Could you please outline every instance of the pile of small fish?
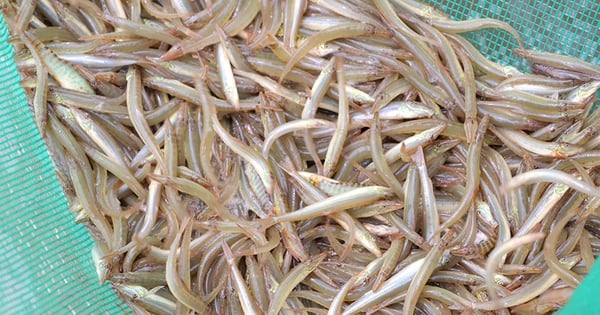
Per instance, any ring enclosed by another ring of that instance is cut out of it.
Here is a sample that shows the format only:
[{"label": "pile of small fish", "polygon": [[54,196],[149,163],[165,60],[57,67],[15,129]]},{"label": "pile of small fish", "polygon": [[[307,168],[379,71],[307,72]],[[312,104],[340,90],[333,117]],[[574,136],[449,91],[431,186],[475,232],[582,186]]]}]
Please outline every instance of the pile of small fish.
[{"label": "pile of small fish", "polygon": [[[86,226],[96,243],[92,253],[101,283],[107,280],[136,314],[368,314],[548,313],[564,305],[600,253],[600,133],[600,111],[592,111],[596,92],[600,86],[600,67],[570,57],[524,49],[517,32],[506,23],[491,19],[454,21],[432,7],[410,0],[298,0],[276,1],[240,0],[169,1],[165,0],[22,0],[5,2],[2,8],[16,51],[15,58],[33,115],[47,145],[76,221]],[[461,33],[493,27],[511,35],[520,46],[514,52],[532,63],[533,75],[487,60]]]}]

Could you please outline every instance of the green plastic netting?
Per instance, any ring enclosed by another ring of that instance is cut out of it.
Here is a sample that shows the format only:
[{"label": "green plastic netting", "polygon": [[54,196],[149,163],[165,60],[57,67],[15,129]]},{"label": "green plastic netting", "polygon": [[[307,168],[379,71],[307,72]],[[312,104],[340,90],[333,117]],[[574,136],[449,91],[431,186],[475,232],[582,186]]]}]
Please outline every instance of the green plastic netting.
[{"label": "green plastic netting", "polygon": [[[563,54],[573,56],[595,64],[600,63],[600,35],[599,31],[600,23],[600,2],[596,0],[531,0],[527,1],[511,0],[504,1],[498,0],[455,0],[451,1],[427,0],[425,2],[430,3],[448,14],[453,18],[459,20],[474,18],[494,18],[505,21],[512,25],[521,36],[526,48]],[[492,60],[508,65],[513,65],[522,70],[528,70],[529,66],[527,62],[519,58],[512,52],[512,48],[517,47],[517,42],[505,32],[479,31],[470,33],[466,37],[471,40],[482,53]]]},{"label": "green plastic netting", "polygon": [[13,60],[13,49],[6,41],[9,37],[3,18],[0,14],[0,113],[0,216],[0,314],[96,314],[105,313],[118,314],[125,308],[108,285],[99,286],[90,254],[92,241],[83,226],[75,224],[73,215],[68,212],[68,205],[54,173],[54,168],[29,110],[24,93],[19,84],[20,78]]},{"label": "green plastic netting", "polygon": [[[127,308],[116,296],[109,285],[99,285],[90,254],[92,242],[84,227],[75,224],[54,172],[54,167],[37,130],[23,94],[14,62],[12,47],[7,43],[8,33],[2,16],[0,16],[0,216],[0,314],[117,314],[129,312]],[[482,0],[427,0],[455,19],[483,17],[495,18],[511,23],[520,34],[527,48],[567,54],[596,64],[600,63],[600,3],[596,0],[571,1],[537,0],[524,1]],[[484,54],[493,60],[527,71],[530,66],[511,52],[517,42],[503,31],[477,31],[466,35]],[[594,298],[600,290],[600,266],[597,262],[595,267],[560,314],[589,314],[600,313],[594,303]]]}]

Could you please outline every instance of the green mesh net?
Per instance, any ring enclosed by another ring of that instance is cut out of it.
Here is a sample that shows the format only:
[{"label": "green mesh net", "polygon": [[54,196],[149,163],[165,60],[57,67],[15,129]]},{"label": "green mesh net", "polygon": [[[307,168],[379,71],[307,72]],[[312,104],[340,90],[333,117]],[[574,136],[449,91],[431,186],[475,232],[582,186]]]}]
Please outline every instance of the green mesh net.
[{"label": "green mesh net", "polygon": [[[472,0],[437,1],[427,0],[425,2],[431,4],[450,15],[453,19],[460,20],[479,18],[493,18],[505,21],[512,25],[520,35],[526,48],[563,54],[575,57],[597,64],[600,60],[600,35],[599,30],[600,2],[593,0],[575,1],[556,1],[544,0],[522,1],[512,0],[508,1]],[[485,55],[492,60],[507,65],[512,65],[524,71],[529,71],[529,63],[519,58],[511,50],[517,46],[517,41],[505,31],[484,30],[465,34],[467,38]]]},{"label": "green mesh net", "polygon": [[[54,168],[35,125],[19,83],[19,77],[12,59],[13,52],[6,40],[9,36],[3,19],[0,15],[0,131],[0,228],[0,314],[116,314],[129,312],[116,296],[109,285],[99,285],[91,259],[90,251],[92,242],[84,227],[75,224],[54,173]],[[520,33],[527,48],[567,54],[597,64],[600,60],[600,4],[597,0],[573,1],[534,0],[530,1],[476,0],[431,1],[427,1],[456,19],[466,19],[480,17],[496,18],[510,23]],[[528,71],[530,66],[511,52],[517,42],[503,31],[477,31],[465,35],[483,54],[496,61]],[[594,298],[600,290],[600,267],[597,263],[592,272],[580,286],[561,314],[595,314]]]},{"label": "green mesh net", "polygon": [[54,166],[35,125],[24,94],[19,84],[20,78],[13,60],[13,48],[6,42],[8,34],[2,15],[0,15],[0,108],[0,272],[0,314],[99,314],[103,313],[118,314],[126,309],[108,285],[100,286],[95,272],[90,253],[92,242],[85,228],[74,223],[74,215],[68,212],[68,205],[54,172]]}]

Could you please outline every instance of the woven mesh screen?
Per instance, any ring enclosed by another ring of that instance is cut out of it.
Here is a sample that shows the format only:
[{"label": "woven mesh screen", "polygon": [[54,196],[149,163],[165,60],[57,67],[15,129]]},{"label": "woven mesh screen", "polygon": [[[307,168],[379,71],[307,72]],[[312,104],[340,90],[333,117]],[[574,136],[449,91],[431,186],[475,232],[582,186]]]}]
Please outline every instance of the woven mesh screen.
[{"label": "woven mesh screen", "polygon": [[[53,167],[27,106],[12,59],[12,48],[6,43],[7,33],[2,16],[0,16],[0,213],[0,314],[77,314],[123,313],[127,309],[118,300],[108,285],[99,286],[90,256],[91,240],[84,228],[73,223],[73,215],[67,211],[67,204],[55,177]],[[456,19],[487,17],[496,18],[510,23],[520,33],[527,48],[567,54],[596,64],[600,62],[599,40],[600,4],[597,0],[561,1],[547,0],[513,1],[495,0],[469,0],[427,1]],[[529,65],[511,52],[517,42],[504,31],[475,31],[466,35],[484,54],[493,60],[528,71]],[[600,285],[592,280],[598,279],[600,271],[598,265],[577,291],[567,313],[573,313],[576,308],[588,314],[593,308],[589,303]]]},{"label": "woven mesh screen", "polygon": [[13,60],[13,48],[6,42],[8,35],[3,16],[0,15],[0,93],[0,290],[0,314],[119,314],[124,307],[109,285],[99,285],[90,253],[92,242],[84,226],[74,224],[74,215],[68,212],[68,205],[54,173],[54,166],[34,122],[22,89],[19,84],[20,78]]},{"label": "woven mesh screen", "polygon": [[[439,1],[425,0],[449,15],[454,19],[459,20],[478,18],[494,18],[507,22],[513,26],[521,36],[525,48],[564,54],[579,58],[595,64],[600,63],[600,2],[595,0],[569,1],[534,0],[530,1],[510,0],[512,1],[468,0]],[[498,30],[483,30],[466,34],[467,38],[488,58],[506,65],[512,65],[524,71],[529,71],[529,64],[515,55],[512,51],[518,44],[509,33]]]}]

